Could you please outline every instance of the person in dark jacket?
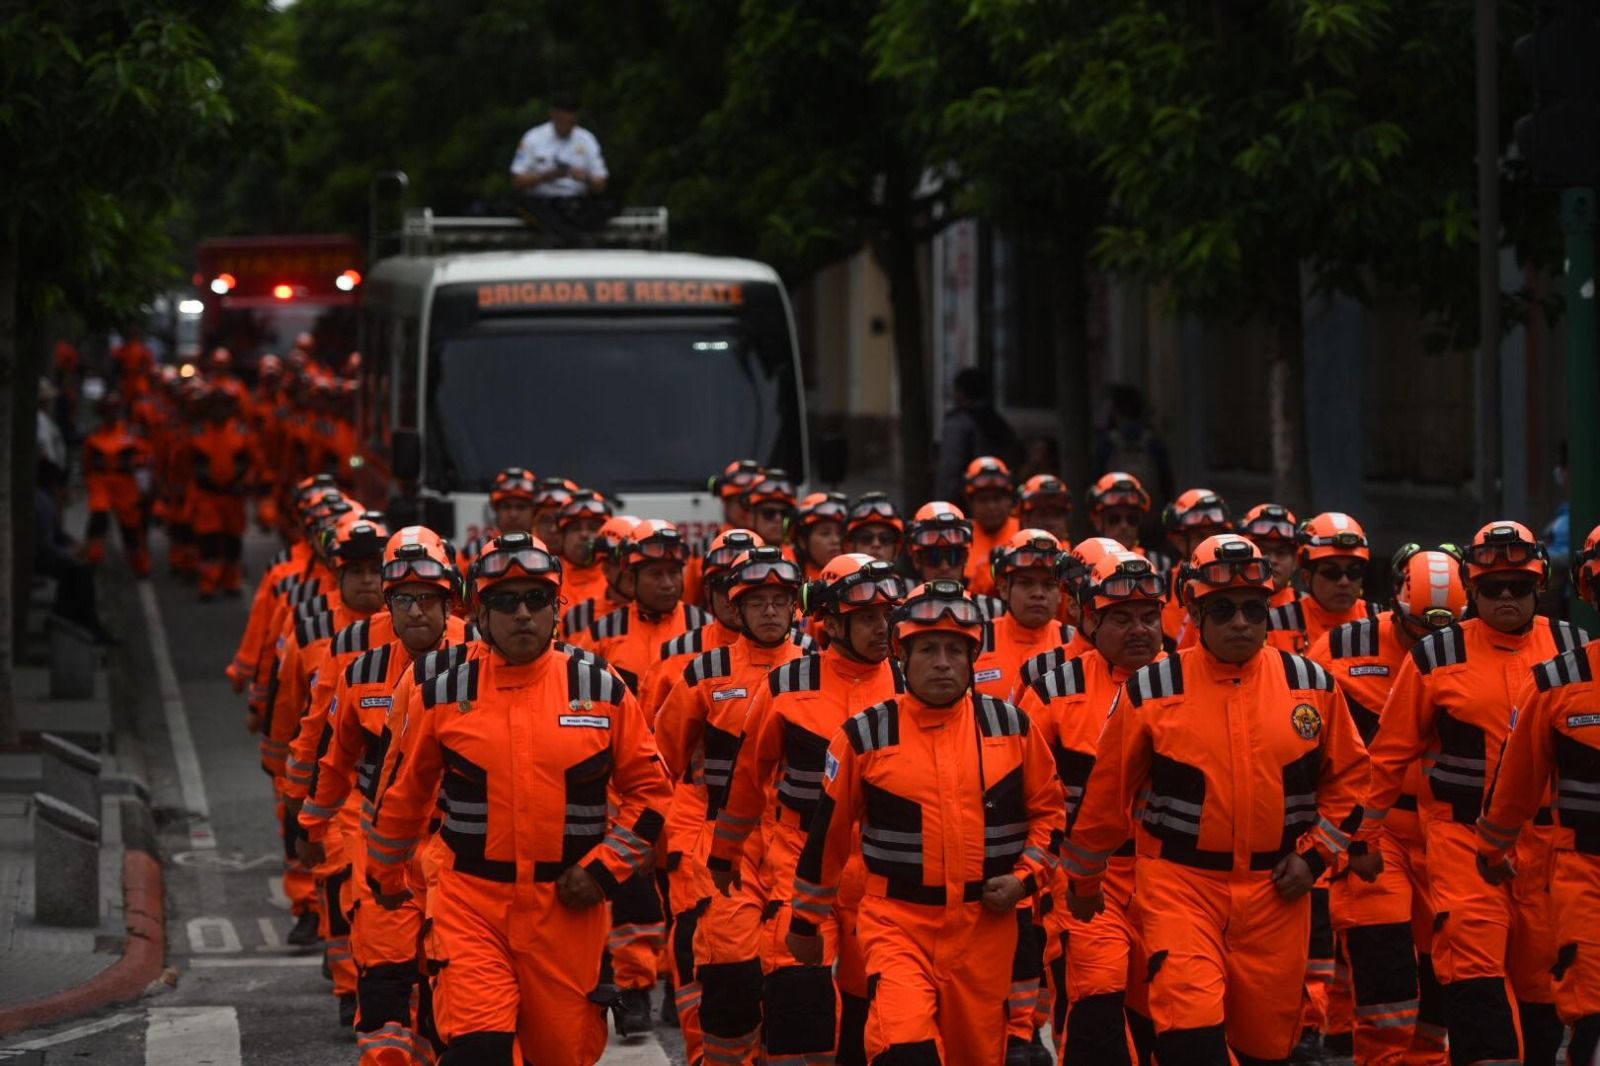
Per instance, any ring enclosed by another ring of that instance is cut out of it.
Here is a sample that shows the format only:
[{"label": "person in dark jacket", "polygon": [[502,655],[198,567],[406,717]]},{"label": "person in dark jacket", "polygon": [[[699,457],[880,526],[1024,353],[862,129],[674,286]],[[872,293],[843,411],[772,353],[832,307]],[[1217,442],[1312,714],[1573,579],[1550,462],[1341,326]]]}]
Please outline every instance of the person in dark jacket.
[{"label": "person in dark jacket", "polygon": [[965,492],[964,473],[969,462],[976,457],[987,455],[999,457],[1010,467],[1015,468],[1020,461],[1018,437],[1014,429],[993,405],[989,377],[979,368],[966,368],[957,373],[952,384],[954,405],[946,415],[939,443],[935,499],[962,500]]}]

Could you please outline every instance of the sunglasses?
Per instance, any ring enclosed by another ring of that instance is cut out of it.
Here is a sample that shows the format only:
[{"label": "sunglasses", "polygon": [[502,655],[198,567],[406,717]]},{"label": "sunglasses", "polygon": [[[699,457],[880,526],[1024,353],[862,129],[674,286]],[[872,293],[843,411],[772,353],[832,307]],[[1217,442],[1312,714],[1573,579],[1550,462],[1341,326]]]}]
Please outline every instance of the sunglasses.
[{"label": "sunglasses", "polygon": [[1136,510],[1122,509],[1111,509],[1100,512],[1100,520],[1103,527],[1121,526],[1126,527],[1138,527],[1142,521],[1142,513]]},{"label": "sunglasses", "polygon": [[523,604],[531,611],[537,611],[550,607],[555,601],[556,595],[553,591],[543,588],[532,588],[519,593],[507,590],[490,591],[481,595],[481,602],[492,611],[504,614],[514,614]]},{"label": "sunglasses", "polygon": [[1348,565],[1343,567],[1335,565],[1318,566],[1315,572],[1319,577],[1331,582],[1337,582],[1342,579],[1355,583],[1362,583],[1367,569],[1364,565]]},{"label": "sunglasses", "polygon": [[402,614],[407,613],[415,606],[427,610],[443,603],[447,597],[444,592],[415,592],[414,593],[400,592],[391,593],[388,597],[388,602],[393,612]]},{"label": "sunglasses", "polygon": [[782,520],[787,517],[789,513],[788,509],[781,506],[758,507],[755,512],[758,517],[764,520],[777,522]]},{"label": "sunglasses", "polygon": [[1477,580],[1476,586],[1477,593],[1484,598],[1497,599],[1504,597],[1508,592],[1514,598],[1519,599],[1531,596],[1535,593],[1537,582],[1531,577],[1499,578],[1488,577]]},{"label": "sunglasses", "polygon": [[1221,599],[1206,606],[1203,610],[1204,617],[1214,624],[1226,624],[1232,621],[1236,614],[1241,615],[1246,623],[1254,625],[1264,623],[1269,615],[1269,608],[1265,600],[1254,599],[1239,603],[1226,599]]},{"label": "sunglasses", "polygon": [[957,565],[964,566],[971,554],[965,546],[946,546],[944,547],[920,548],[915,552],[915,558],[920,566],[934,566]]},{"label": "sunglasses", "polygon": [[854,543],[878,545],[894,545],[899,539],[899,535],[892,530],[872,530],[868,529],[856,531],[850,534],[850,540]]}]

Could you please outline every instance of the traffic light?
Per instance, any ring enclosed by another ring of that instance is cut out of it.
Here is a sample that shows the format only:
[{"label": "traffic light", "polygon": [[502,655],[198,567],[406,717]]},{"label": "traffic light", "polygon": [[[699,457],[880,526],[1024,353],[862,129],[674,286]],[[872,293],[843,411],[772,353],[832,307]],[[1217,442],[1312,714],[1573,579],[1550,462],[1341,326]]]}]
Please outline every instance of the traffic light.
[{"label": "traffic light", "polygon": [[1536,92],[1534,111],[1515,123],[1515,139],[1534,185],[1560,188],[1600,184],[1600,35],[1600,0],[1537,0],[1536,31],[1515,41],[1514,56]]}]

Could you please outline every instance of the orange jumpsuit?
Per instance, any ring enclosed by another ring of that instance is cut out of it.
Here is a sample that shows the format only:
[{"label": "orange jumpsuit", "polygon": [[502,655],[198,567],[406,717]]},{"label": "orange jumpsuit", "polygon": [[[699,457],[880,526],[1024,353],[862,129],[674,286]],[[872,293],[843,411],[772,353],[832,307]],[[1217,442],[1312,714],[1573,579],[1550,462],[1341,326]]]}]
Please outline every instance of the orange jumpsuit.
[{"label": "orange jumpsuit", "polygon": [[263,631],[270,620],[271,608],[276,598],[283,594],[282,582],[303,573],[311,562],[312,552],[308,544],[301,541],[279,552],[269,563],[259,582],[252,601],[246,627],[234,656],[224,674],[240,688],[254,677],[260,662],[260,656],[265,639]]},{"label": "orange jumpsuit", "polygon": [[189,444],[195,477],[191,486],[191,522],[200,556],[200,591],[203,596],[219,592],[238,593],[241,582],[240,559],[245,521],[245,496],[254,490],[256,476],[262,465],[255,435],[243,420],[233,417],[222,422],[207,422]]},{"label": "orange jumpsuit", "polygon": [[792,926],[797,933],[814,935],[834,917],[842,879],[859,854],[865,866],[865,887],[857,919],[869,989],[866,1046],[868,1062],[994,1064],[1005,1058],[1008,978],[1019,928],[1012,912],[995,914],[981,902],[987,880],[1012,874],[1030,895],[1047,886],[1056,864],[1051,848],[1065,824],[1062,797],[1048,750],[1025,714],[1003,700],[981,695],[966,695],[949,707],[932,707],[909,695],[893,697],[849,719],[826,750],[824,790],[794,874]]},{"label": "orange jumpsuit", "polygon": [[1511,725],[1515,698],[1537,663],[1584,641],[1580,630],[1536,616],[1528,632],[1505,635],[1476,618],[1430,634],[1417,643],[1398,674],[1372,745],[1372,784],[1362,836],[1371,842],[1401,801],[1411,766],[1420,759],[1425,777],[1419,803],[1426,849],[1430,898],[1435,918],[1432,962],[1443,989],[1452,1058],[1460,1062],[1521,1061],[1518,1021],[1507,993],[1507,977],[1524,1021],[1535,1021],[1541,1031],[1556,1023],[1551,969],[1557,957],[1544,885],[1551,856],[1552,827],[1540,824],[1517,840],[1515,861],[1524,874],[1507,886],[1490,886],[1476,871],[1476,823]]},{"label": "orange jumpsuit", "polygon": [[[1432,971],[1431,949],[1434,914],[1429,904],[1424,842],[1416,809],[1422,776],[1420,760],[1407,770],[1404,791],[1373,845],[1383,853],[1384,867],[1376,882],[1340,874],[1329,887],[1332,924],[1349,964],[1354,987],[1354,1052],[1359,1066],[1443,1066],[1446,1057],[1442,995]],[[1308,656],[1331,671],[1345,696],[1358,732],[1366,744],[1376,736],[1383,707],[1413,643],[1401,633],[1399,620],[1387,610],[1374,618],[1361,618],[1328,631],[1311,646]]]},{"label": "orange jumpsuit", "polygon": [[617,609],[597,619],[583,636],[574,642],[598,654],[617,670],[635,693],[639,690],[640,682],[648,668],[659,660],[662,645],[676,637],[705,625],[711,618],[708,612],[689,604],[681,604],[663,616],[651,616],[637,602]]},{"label": "orange jumpsuit", "polygon": [[[722,918],[714,935],[703,922],[697,937],[696,957],[710,960],[699,968],[704,998],[702,1016],[708,1059],[734,1064],[750,1056],[760,1036],[768,1062],[788,1056],[829,1056],[841,1044],[853,1048],[865,1017],[866,986],[854,929],[860,867],[845,872],[847,891],[823,926],[825,966],[801,966],[786,948],[794,870],[820,796],[828,743],[848,718],[899,691],[897,670],[890,662],[860,663],[835,647],[794,660],[769,675],[768,683],[756,692],[746,718],[725,803],[717,813],[707,867],[739,871],[740,885],[719,909]],[[727,1011],[707,1009],[719,996]],[[830,966],[838,959],[837,992]],[[765,1003],[758,997],[765,971]],[[846,1017],[838,1015],[840,992]],[[759,944],[759,961],[749,948]]]},{"label": "orange jumpsuit", "polygon": [[1535,818],[1552,794],[1553,854],[1548,889],[1558,953],[1553,971],[1557,1007],[1561,1020],[1573,1027],[1567,1061],[1574,1064],[1594,1063],[1600,1055],[1600,869],[1600,690],[1595,680],[1600,644],[1592,644],[1538,665],[1517,698],[1517,718],[1496,773],[1485,813],[1478,819],[1478,852],[1497,861],[1513,850],[1526,822]]},{"label": "orange jumpsuit", "polygon": [[740,640],[740,633],[712,617],[707,624],[679,635],[661,646],[658,660],[648,668],[642,678],[639,695],[641,707],[649,720],[655,720],[669,693],[676,683],[683,679],[685,669],[696,658],[706,652],[729,646]]},{"label": "orange jumpsuit", "polygon": [[1079,630],[1069,626],[1070,637],[1064,644],[1034,655],[1022,663],[1017,672],[1016,685],[1008,698],[1015,703],[1043,676],[1070,660],[1075,659],[1095,649],[1093,642]]},{"label": "orange jumpsuit", "polygon": [[135,574],[141,577],[150,574],[151,562],[147,545],[142,495],[137,475],[149,465],[150,455],[146,442],[134,433],[125,421],[120,420],[95,430],[83,443],[89,516],[86,534],[86,558],[97,563],[104,557],[106,535],[113,517],[119,527],[128,561]]},{"label": "orange jumpsuit", "polygon": [[[697,1061],[704,1051],[700,1024],[701,986],[696,977],[697,966],[719,962],[731,954],[736,959],[754,958],[759,946],[753,939],[731,951],[714,949],[699,957],[694,950],[698,938],[703,946],[711,945],[737,926],[724,927],[724,914],[736,905],[715,890],[706,866],[716,815],[726,794],[752,696],[766,686],[769,672],[802,654],[800,648],[789,640],[768,649],[741,636],[731,644],[695,655],[680,672],[655,717],[655,732],[664,762],[675,783],[665,832],[669,906],[674,919],[670,960],[679,1018],[688,1061]],[[696,933],[701,923],[707,927],[703,938]]]},{"label": "orange jumpsuit", "polygon": [[[585,635],[592,624],[599,617],[627,606],[627,601],[613,599],[608,588],[599,596],[573,602],[570,596],[564,598],[564,603],[573,603],[562,613],[561,632],[565,640],[571,641]],[[481,544],[477,551],[483,550]],[[463,568],[463,573],[467,572],[467,568]]]},{"label": "orange jumpsuit", "polygon": [[1280,604],[1276,595],[1269,618],[1269,644],[1287,651],[1303,654],[1333,628],[1362,619],[1377,618],[1379,608],[1359,598],[1349,610],[1337,613],[1325,609],[1311,595],[1303,595]]},{"label": "orange jumpsuit", "polygon": [[[1087,924],[1071,917],[1065,902],[1066,880],[1063,870],[1054,878],[1043,920],[1047,934],[1046,971],[1052,982],[1052,1034],[1056,1043],[1057,1061],[1068,1066],[1110,1066],[1132,1062],[1125,1027],[1149,1036],[1148,1006],[1139,989],[1143,959],[1134,904],[1134,857],[1131,841],[1108,859],[1104,887],[1107,910]],[[1041,677],[1024,693],[1018,707],[1030,716],[1051,754],[1064,792],[1067,827],[1072,828],[1095,758],[1102,728],[1119,690],[1129,675],[1096,651],[1064,662]]]},{"label": "orange jumpsuit", "polygon": [[563,572],[562,595],[564,602],[576,605],[590,600],[601,601],[606,595],[608,586],[604,570],[598,563],[585,566],[567,565]]},{"label": "orange jumpsuit", "polygon": [[994,548],[1004,544],[1022,529],[1019,520],[1013,515],[996,531],[992,534],[975,522],[973,529],[973,540],[969,548],[969,556],[964,572],[966,587],[969,594],[975,598],[992,594],[995,590],[991,560],[991,553]]},{"label": "orange jumpsuit", "polygon": [[1148,960],[1149,998],[1159,1060],[1189,1066],[1227,1065],[1230,1051],[1252,1059],[1285,1060],[1297,1040],[1310,928],[1310,896],[1285,902],[1275,888],[1270,871],[1286,856],[1298,852],[1316,875],[1332,863],[1360,821],[1359,801],[1367,787],[1367,759],[1344,700],[1328,672],[1308,659],[1267,648],[1238,665],[1221,662],[1201,645],[1149,665],[1130,678],[1108,718],[1075,824],[1063,847],[1063,864],[1080,895],[1092,894],[1135,822],[1135,891]]},{"label": "orange jumpsuit", "polygon": [[496,654],[462,664],[421,686],[423,713],[399,740],[396,777],[380,799],[369,833],[369,874],[377,891],[398,895],[406,884],[406,868],[439,802],[444,815],[439,837],[450,853],[429,896],[428,956],[433,973],[438,1033],[464,1061],[511,1062],[513,1033],[524,1060],[547,1066],[586,1066],[599,1060],[607,1039],[602,1007],[590,997],[598,985],[608,917],[603,906],[572,910],[559,901],[555,883],[571,866],[581,866],[610,897],[646,863],[663,826],[670,788],[649,730],[631,693],[608,670],[553,648],[530,663],[512,665]]}]

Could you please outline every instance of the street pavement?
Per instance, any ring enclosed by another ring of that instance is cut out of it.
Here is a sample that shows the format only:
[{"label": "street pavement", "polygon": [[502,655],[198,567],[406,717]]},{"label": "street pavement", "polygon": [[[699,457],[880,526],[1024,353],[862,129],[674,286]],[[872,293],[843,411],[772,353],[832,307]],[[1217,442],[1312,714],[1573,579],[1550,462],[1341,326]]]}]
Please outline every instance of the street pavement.
[{"label": "street pavement", "polygon": [[[138,719],[166,874],[168,971],[165,980],[136,1005],[112,1009],[47,1031],[19,1034],[0,1040],[0,1063],[38,1064],[88,1060],[109,1065],[331,1066],[358,1061],[353,1034],[339,1027],[330,984],[320,975],[321,952],[297,950],[284,943],[292,921],[279,884],[282,852],[273,822],[271,787],[259,764],[254,738],[245,729],[244,702],[223,677],[247,618],[248,598],[199,603],[194,587],[169,577],[159,565],[157,575],[142,586],[134,614],[145,639],[130,633],[139,698]],[[684,1063],[678,1031],[659,1026],[654,1036],[634,1045],[614,1041],[602,1062],[619,1066]],[[261,536],[250,536],[246,546],[247,569],[257,576],[278,545]],[[158,560],[165,557],[165,545],[159,533],[153,538]]]}]

